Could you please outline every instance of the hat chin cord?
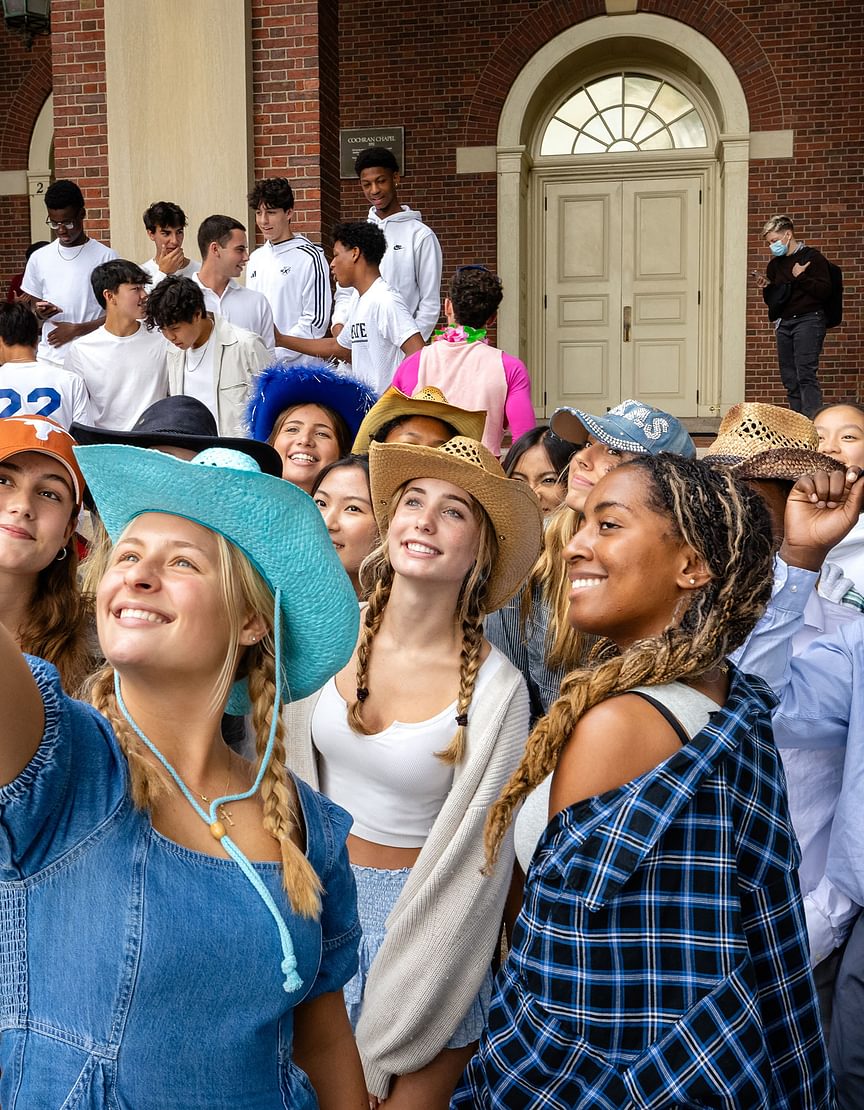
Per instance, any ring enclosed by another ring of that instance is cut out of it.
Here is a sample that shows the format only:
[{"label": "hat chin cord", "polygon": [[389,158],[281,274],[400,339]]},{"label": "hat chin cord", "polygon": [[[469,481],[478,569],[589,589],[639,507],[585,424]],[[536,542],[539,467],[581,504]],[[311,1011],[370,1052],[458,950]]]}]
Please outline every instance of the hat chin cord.
[{"label": "hat chin cord", "polygon": [[281,701],[282,670],[281,663],[281,629],[280,610],[281,591],[277,586],[274,600],[275,692],[271,725],[266,747],[253,785],[245,792],[216,798],[210,805],[209,813],[203,809],[173,767],[133,720],[122,698],[119,675],[115,670],[114,685],[118,705],[123,716],[138,737],[169,773],[189,803],[238,866],[273,916],[279,931],[282,953],[281,970],[284,976],[283,989],[289,993],[299,990],[304,985],[297,971],[297,962],[292,939],[286,923],[271,895],[250,861],[230,837],[218,817],[218,809],[222,806],[252,797],[258,790],[272,755]]}]

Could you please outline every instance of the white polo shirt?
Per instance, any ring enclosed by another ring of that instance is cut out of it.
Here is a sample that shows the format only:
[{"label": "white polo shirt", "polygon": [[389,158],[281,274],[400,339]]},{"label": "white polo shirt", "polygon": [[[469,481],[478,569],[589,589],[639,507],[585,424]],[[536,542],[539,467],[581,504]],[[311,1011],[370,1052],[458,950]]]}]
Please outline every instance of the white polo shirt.
[{"label": "white polo shirt", "polygon": [[199,273],[195,273],[192,278],[202,290],[207,311],[221,316],[236,326],[252,332],[260,337],[272,356],[275,346],[273,313],[266,297],[262,294],[239,284],[235,279],[230,279],[221,297],[201,281]]}]

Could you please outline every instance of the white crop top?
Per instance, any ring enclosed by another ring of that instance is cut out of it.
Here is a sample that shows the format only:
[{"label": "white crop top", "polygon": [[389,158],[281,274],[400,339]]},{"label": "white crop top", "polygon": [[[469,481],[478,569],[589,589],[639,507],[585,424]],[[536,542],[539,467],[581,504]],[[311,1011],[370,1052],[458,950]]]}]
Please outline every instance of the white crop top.
[{"label": "white crop top", "polygon": [[[393,722],[386,730],[367,736],[355,733],[348,724],[346,703],[332,678],[323,688],[312,715],[312,740],[317,753],[320,791],[349,812],[354,820],[352,834],[374,843],[391,847],[422,848],[452,785],[454,769],[433,754],[448,748],[456,730],[456,701],[432,718],[418,723]],[[500,667],[503,657],[495,646],[478,670],[474,698]],[[471,711],[469,706],[469,735]]]},{"label": "white crop top", "polygon": [[[662,704],[680,724],[690,740],[708,723],[710,713],[718,710],[721,706],[700,692],[680,682],[673,682],[666,685],[651,687],[640,686],[633,688],[633,692],[638,692]],[[536,847],[549,822],[549,805],[552,776],[551,774],[526,797],[514,823],[514,842],[519,865],[526,875]]]}]

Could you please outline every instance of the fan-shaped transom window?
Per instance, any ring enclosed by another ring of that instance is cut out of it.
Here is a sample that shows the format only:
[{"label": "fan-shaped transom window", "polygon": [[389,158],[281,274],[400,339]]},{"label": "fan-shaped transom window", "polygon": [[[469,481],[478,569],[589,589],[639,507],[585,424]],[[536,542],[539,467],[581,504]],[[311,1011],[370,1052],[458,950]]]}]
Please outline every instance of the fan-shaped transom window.
[{"label": "fan-shaped transom window", "polygon": [[594,80],[581,87],[558,108],[546,128],[541,144],[540,155],[596,154],[706,147],[707,143],[705,127],[692,101],[678,89],[661,79],[638,73],[619,73]]}]

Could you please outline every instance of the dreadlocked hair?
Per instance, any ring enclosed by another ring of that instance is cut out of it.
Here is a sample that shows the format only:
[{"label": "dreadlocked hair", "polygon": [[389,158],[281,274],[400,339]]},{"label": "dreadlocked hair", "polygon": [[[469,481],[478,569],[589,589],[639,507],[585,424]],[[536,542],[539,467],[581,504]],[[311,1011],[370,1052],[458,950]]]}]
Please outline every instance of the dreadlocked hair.
[{"label": "dreadlocked hair", "polygon": [[564,667],[571,669],[584,663],[594,641],[593,637],[571,627],[566,618],[570,585],[563,550],[575,534],[581,514],[563,503],[551,513],[544,531],[543,546],[537,561],[528,576],[521,598],[520,616],[524,632],[534,604],[544,605],[548,611],[548,628],[545,646],[545,663],[552,671]]},{"label": "dreadlocked hair", "polygon": [[620,653],[607,640],[598,645],[595,665],[571,671],[562,683],[560,696],[530,734],[521,763],[488,814],[485,828],[486,870],[493,868],[507,829],[520,802],[555,769],[561,752],[581,717],[596,704],[639,685],[657,686],[681,679],[693,680],[711,671],[744,641],[764,610],[771,593],[773,548],[770,519],[762,498],[746,484],[699,461],[663,454],[641,457],[622,465],[640,470],[646,484],[646,505],[668,520],[676,537],[691,547],[704,562],[712,577],[703,587],[687,592],[666,629],[658,635],[637,641]]},{"label": "dreadlocked hair", "polygon": [[[489,580],[498,554],[498,542],[491,520],[483,507],[472,498],[472,511],[480,527],[477,557],[461,586],[453,618],[462,627],[462,645],[460,657],[460,680],[456,703],[457,729],[447,748],[434,754],[446,764],[457,765],[464,756],[467,734],[467,717],[480,667],[483,642],[482,620],[488,611],[486,600]],[[380,628],[393,583],[394,573],[388,551],[389,523],[403,493],[403,486],[392,498],[386,514],[387,523],[382,527],[379,543],[360,568],[360,584],[369,595],[357,651],[356,698],[348,708],[348,722],[352,730],[362,735],[371,735],[371,730],[363,719],[362,706],[368,695],[368,671],[373,641]]]},{"label": "dreadlocked hair", "polygon": [[94,668],[96,659],[91,648],[92,598],[80,589],[77,581],[78,563],[76,542],[74,533],[65,546],[65,557],[61,560],[55,559],[38,574],[35,592],[28,608],[26,620],[19,630],[18,641],[22,651],[40,657],[53,664],[58,670],[63,688],[69,694],[75,696]]},{"label": "dreadlocked hair", "polygon": [[[246,678],[252,707],[251,714],[259,759],[264,755],[271,727],[276,685],[275,642],[272,627],[275,600],[271,589],[243,553],[218,533],[214,533],[218,550],[218,574],[229,630],[229,643],[237,644],[242,627],[251,614],[257,614],[267,625],[267,633],[250,646],[228,652],[213,692],[213,708],[223,706],[236,678]],[[297,818],[297,803],[285,769],[284,725],[278,708],[273,750],[259,789],[264,810],[263,827],[279,843],[282,861],[283,884],[295,912],[305,917],[317,918],[321,907],[321,882],[291,834],[301,825]],[[92,678],[88,691],[91,704],[109,720],[128,763],[132,801],[138,809],[150,810],[175,785],[161,764],[152,759],[118,707],[115,691],[113,667],[106,665]]]}]

